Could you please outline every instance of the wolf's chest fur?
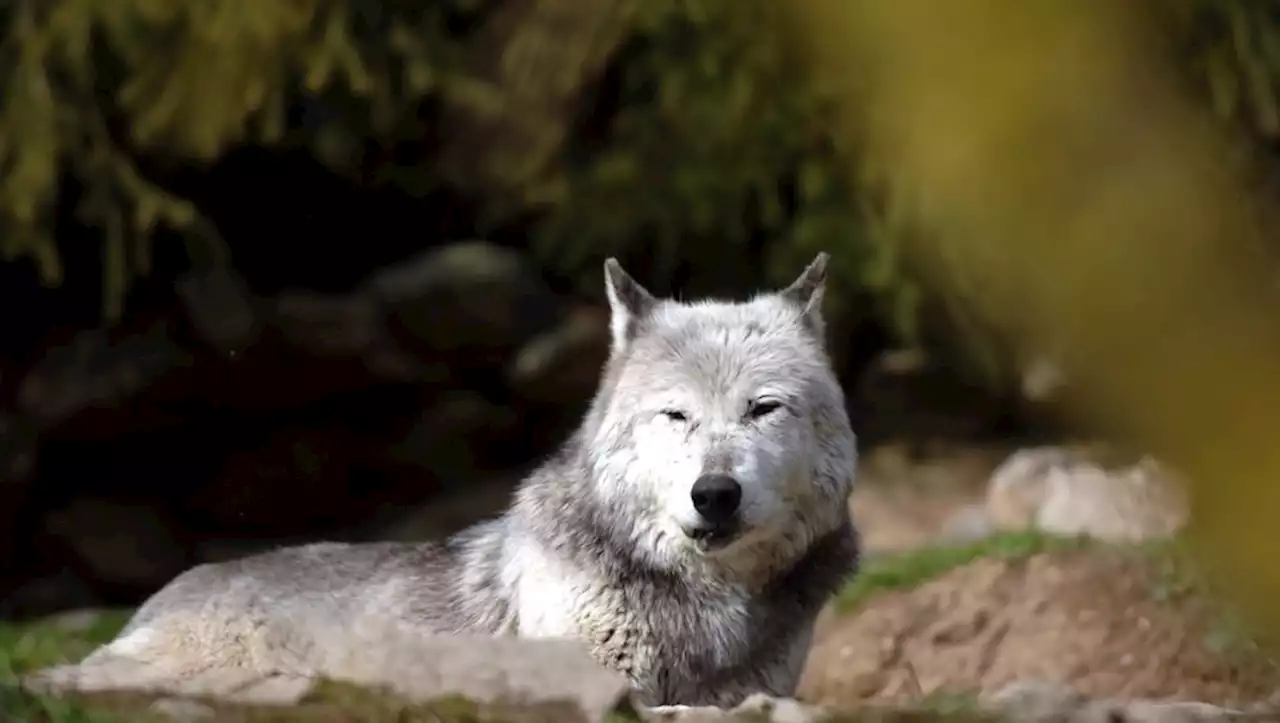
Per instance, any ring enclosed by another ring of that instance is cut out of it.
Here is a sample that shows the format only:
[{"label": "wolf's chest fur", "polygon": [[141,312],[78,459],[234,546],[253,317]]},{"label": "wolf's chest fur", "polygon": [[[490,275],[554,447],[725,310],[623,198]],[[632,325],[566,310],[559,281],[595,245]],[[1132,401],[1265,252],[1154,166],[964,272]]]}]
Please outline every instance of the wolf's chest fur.
[{"label": "wolf's chest fur", "polygon": [[820,541],[792,567],[764,589],[753,590],[636,568],[626,575],[594,574],[532,546],[523,547],[511,569],[520,570],[513,590],[518,634],[529,637],[570,637],[585,640],[600,663],[628,675],[640,699],[653,704],[673,701],[715,703],[738,692],[728,682],[751,678],[756,688],[788,694],[807,648],[815,613],[836,585],[850,572],[856,560],[856,540],[851,527],[844,527]]},{"label": "wolf's chest fur", "polygon": [[672,580],[644,578],[606,579],[577,570],[535,551],[525,554],[517,590],[518,634],[530,637],[570,637],[586,640],[599,662],[630,676],[639,690],[664,688],[663,679],[705,678],[738,663],[750,647],[752,634],[760,634],[768,621],[746,593],[729,588],[691,588]]}]

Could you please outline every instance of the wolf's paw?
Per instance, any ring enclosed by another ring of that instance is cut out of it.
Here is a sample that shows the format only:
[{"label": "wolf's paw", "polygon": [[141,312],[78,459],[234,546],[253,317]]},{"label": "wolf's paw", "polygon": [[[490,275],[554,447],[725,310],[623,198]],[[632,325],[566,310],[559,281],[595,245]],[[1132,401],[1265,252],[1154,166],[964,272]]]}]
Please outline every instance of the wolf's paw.
[{"label": "wolf's paw", "polygon": [[646,721],[657,723],[712,723],[725,720],[726,710],[713,706],[665,705],[645,708],[641,710],[641,717]]},{"label": "wolf's paw", "polygon": [[695,708],[694,706],[682,705],[664,705],[658,706],[644,707],[642,711],[647,719],[653,719],[660,720],[672,717],[682,712],[691,710]]}]

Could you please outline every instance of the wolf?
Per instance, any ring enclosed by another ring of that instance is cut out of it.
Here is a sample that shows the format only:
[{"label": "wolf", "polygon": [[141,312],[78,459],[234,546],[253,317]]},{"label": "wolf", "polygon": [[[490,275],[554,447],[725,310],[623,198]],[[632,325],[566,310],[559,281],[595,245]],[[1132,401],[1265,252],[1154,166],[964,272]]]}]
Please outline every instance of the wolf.
[{"label": "wolf", "polygon": [[367,650],[383,637],[464,634],[576,639],[585,642],[598,662],[629,677],[634,701],[645,707],[734,706],[753,693],[793,696],[807,656],[816,616],[826,601],[858,568],[859,541],[847,504],[857,461],[855,438],[826,348],[822,305],[829,257],[823,252],[788,287],[742,300],[706,299],[686,302],[653,296],[610,257],[604,266],[611,346],[596,393],[575,432],[516,488],[507,511],[441,542],[318,542],[191,568],[144,602],[116,638],[75,664],[40,670],[26,680],[36,688],[86,691],[125,688],[243,695],[264,681],[312,677],[360,678],[352,651]]}]

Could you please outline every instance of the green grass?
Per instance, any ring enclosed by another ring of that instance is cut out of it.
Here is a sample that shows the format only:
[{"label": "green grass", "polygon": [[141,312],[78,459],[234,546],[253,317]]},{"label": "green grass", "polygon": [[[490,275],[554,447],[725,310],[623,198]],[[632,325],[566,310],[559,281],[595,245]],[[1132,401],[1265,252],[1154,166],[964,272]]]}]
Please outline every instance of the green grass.
[{"label": "green grass", "polygon": [[78,660],[97,646],[112,639],[127,621],[131,611],[105,611],[95,614],[83,627],[70,625],[63,619],[55,618],[22,625],[0,623],[0,683],[13,678],[16,674],[53,664]]},{"label": "green grass", "polygon": [[845,612],[855,610],[872,597],[886,591],[915,587],[979,559],[988,558],[1019,560],[1044,552],[1087,549],[1100,544],[1084,537],[1065,537],[1049,535],[1034,531],[995,534],[987,538],[963,545],[945,545],[929,546],[903,554],[883,557],[868,563],[858,573],[836,596],[835,603],[838,610]]}]

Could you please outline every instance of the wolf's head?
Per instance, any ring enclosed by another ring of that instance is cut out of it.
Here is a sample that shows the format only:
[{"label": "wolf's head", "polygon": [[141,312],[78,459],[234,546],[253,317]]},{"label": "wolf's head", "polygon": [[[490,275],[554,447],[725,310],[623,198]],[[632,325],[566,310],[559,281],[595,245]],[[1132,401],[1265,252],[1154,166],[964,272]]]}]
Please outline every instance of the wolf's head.
[{"label": "wolf's head", "polygon": [[842,393],[825,351],[822,309],[828,255],[820,254],[789,287],[739,302],[707,300],[684,303],[652,296],[612,259],[605,263],[606,289],[611,311],[612,347],[603,382],[584,431],[596,495],[609,517],[626,531],[634,554],[664,569],[687,562],[732,563],[762,554],[773,558],[797,552],[843,521],[857,456]]}]

